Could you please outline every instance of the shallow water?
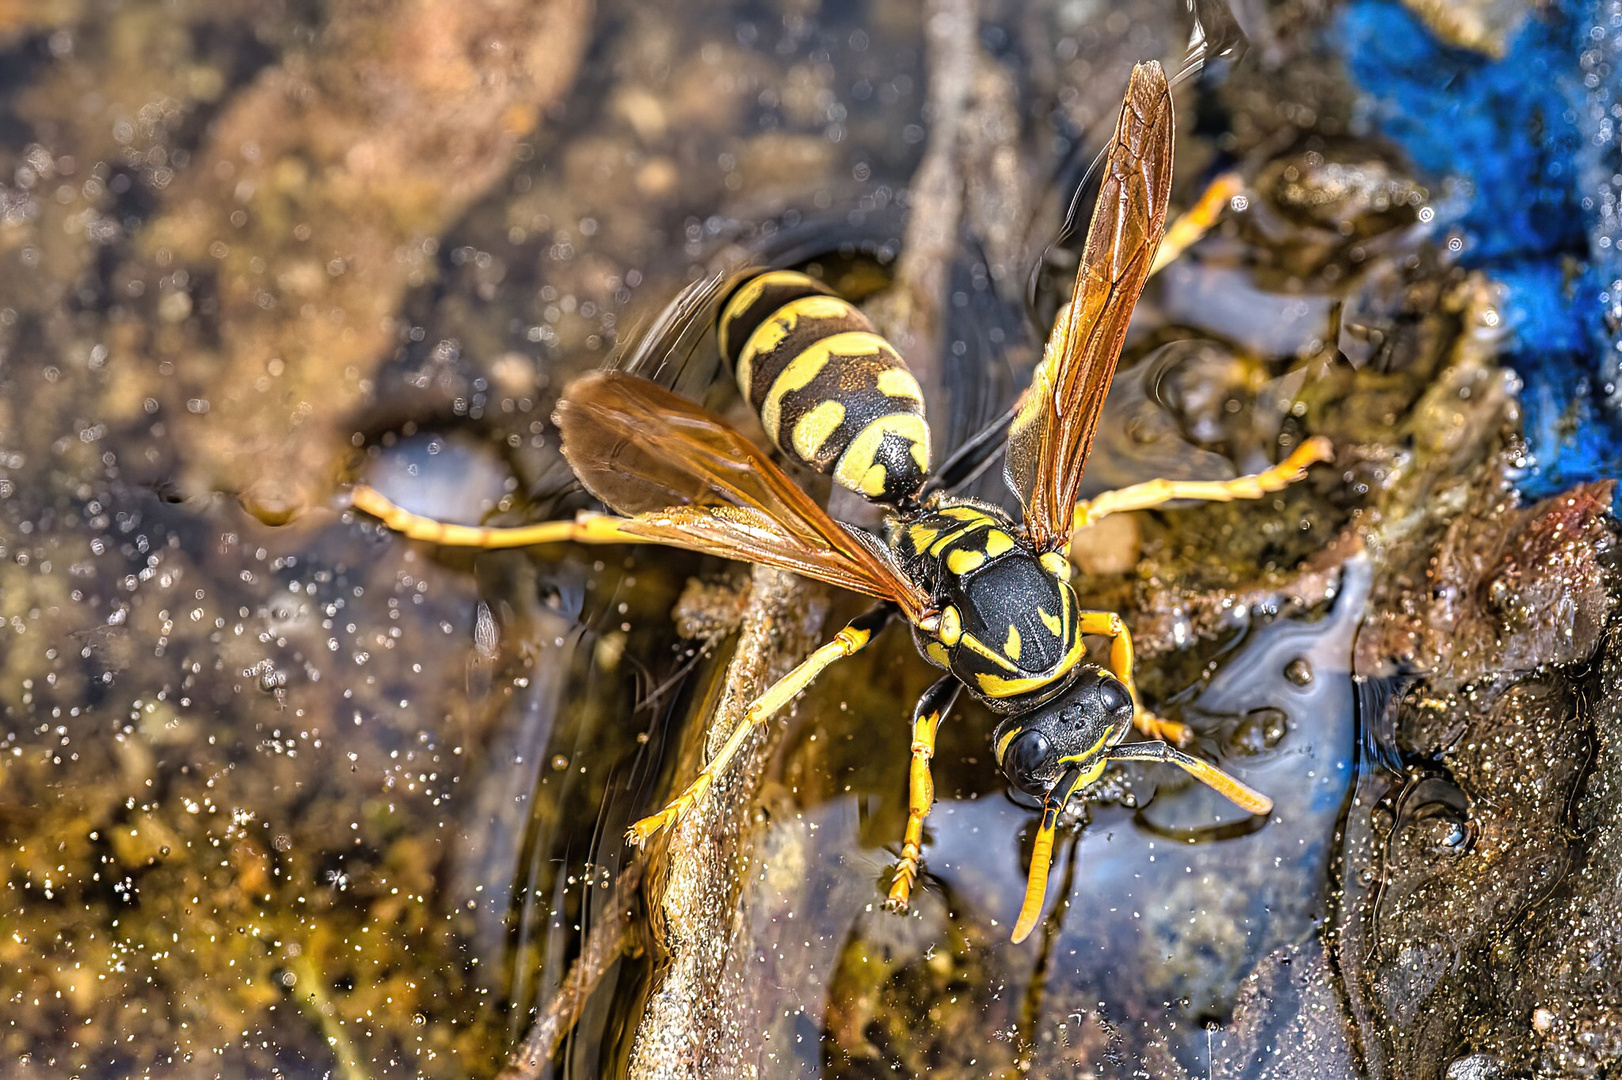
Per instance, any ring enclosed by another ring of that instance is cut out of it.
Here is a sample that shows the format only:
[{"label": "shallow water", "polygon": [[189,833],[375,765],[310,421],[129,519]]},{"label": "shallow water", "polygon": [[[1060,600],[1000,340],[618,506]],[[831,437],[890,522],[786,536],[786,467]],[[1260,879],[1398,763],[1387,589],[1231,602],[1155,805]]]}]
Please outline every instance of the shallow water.
[{"label": "shallow water", "polygon": [[[408,542],[344,508],[344,484],[361,475],[413,510],[463,521],[538,521],[590,506],[559,457],[550,408],[572,377],[608,361],[692,277],[740,254],[816,263],[908,333],[941,448],[956,445],[1023,386],[1074,256],[1048,246],[1135,60],[1181,57],[1188,17],[1178,4],[980,6],[955,208],[906,192],[939,126],[939,71],[920,10],[890,3],[697,7],[554,1],[514,12],[445,2],[398,11],[128,3],[103,10],[36,4],[0,22],[0,820],[6,900],[0,920],[0,1076],[493,1076],[555,1001],[592,931],[634,913],[558,1051],[530,1075],[990,1076],[1593,1075],[1617,1060],[1621,941],[1592,913],[1614,911],[1616,807],[1609,489],[1517,510],[1515,480],[1542,493],[1610,474],[1604,373],[1585,350],[1609,324],[1589,311],[1529,359],[1524,278],[1585,259],[1581,201],[1551,196],[1577,223],[1495,264],[1497,222],[1407,140],[1409,102],[1367,50],[1418,42],[1498,87],[1528,50],[1563,73],[1565,32],[1604,6],[1514,16],[1505,61],[1482,58],[1388,4],[1271,9],[1251,27],[1251,54],[1179,86],[1178,209],[1220,168],[1237,167],[1249,186],[1218,227],[1146,293],[1090,481],[1256,470],[1305,433],[1334,439],[1336,463],[1261,502],[1135,514],[1079,543],[1086,604],[1127,616],[1149,701],[1197,730],[1196,748],[1277,800],[1260,824],[1164,767],[1112,771],[1061,829],[1046,920],[1022,947],[1005,940],[1023,888],[1033,814],[1009,798],[990,758],[986,712],[964,704],[942,728],[923,887],[905,919],[879,908],[905,817],[906,719],[932,673],[897,627],[802,698],[729,821],[703,994],[651,1010],[681,931],[648,910],[671,880],[656,860],[639,890],[620,896],[624,826],[666,797],[768,597],[747,572],[670,550],[619,547],[467,552]],[[791,653],[862,610],[857,600],[805,588],[763,640]],[[708,343],[666,362],[661,377],[748,426]],[[907,207],[956,221],[939,251],[909,267]],[[1528,460],[1501,355],[1507,323],[1532,433]],[[643,1017],[657,1015],[704,1040],[661,1059]],[[973,490],[1006,502],[994,469]]]}]

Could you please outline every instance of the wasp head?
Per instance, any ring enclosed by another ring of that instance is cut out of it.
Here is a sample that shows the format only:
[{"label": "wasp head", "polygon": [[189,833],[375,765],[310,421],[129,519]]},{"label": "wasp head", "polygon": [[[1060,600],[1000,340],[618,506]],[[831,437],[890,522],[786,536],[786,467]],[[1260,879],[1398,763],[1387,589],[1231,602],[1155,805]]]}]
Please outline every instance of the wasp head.
[{"label": "wasp head", "polygon": [[[1067,799],[1072,791],[1094,780],[1102,772],[1109,750],[1124,738],[1133,720],[1134,707],[1130,692],[1122,681],[1101,668],[1085,667],[1065,692],[1034,709],[1006,718],[993,733],[993,741],[1000,767],[1015,788],[1044,800],[1054,794],[1061,800]],[[1058,792],[1053,789],[1063,777],[1073,777],[1071,791]]]},{"label": "wasp head", "polygon": [[1176,765],[1252,814],[1265,815],[1271,811],[1273,801],[1209,763],[1190,756],[1164,742],[1153,740],[1122,745],[1134,719],[1134,703],[1126,684],[1105,670],[1089,666],[1058,697],[1026,712],[1007,717],[994,732],[994,747],[999,765],[1015,788],[1041,799],[1041,815],[1032,850],[1025,899],[1011,937],[1016,944],[1030,934],[1042,912],[1057,819],[1072,795],[1098,778],[1110,760],[1158,761]]}]

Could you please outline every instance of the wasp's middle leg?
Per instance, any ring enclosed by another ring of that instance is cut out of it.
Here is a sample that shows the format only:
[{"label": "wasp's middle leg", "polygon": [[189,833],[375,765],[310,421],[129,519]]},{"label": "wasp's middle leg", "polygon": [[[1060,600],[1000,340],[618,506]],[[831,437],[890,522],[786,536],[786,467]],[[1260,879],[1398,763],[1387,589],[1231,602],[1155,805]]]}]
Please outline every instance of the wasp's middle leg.
[{"label": "wasp's middle leg", "polygon": [[626,833],[627,842],[640,846],[661,830],[678,822],[705,798],[710,788],[745,744],[751,734],[785,706],[828,666],[865,648],[893,614],[893,609],[886,604],[860,616],[838,632],[833,640],[820,647],[758,697],[715,756],[682,792],[659,812],[634,823]]},{"label": "wasp's middle leg", "polygon": [[1143,707],[1133,674],[1135,658],[1130,632],[1119,615],[1111,612],[1081,612],[1078,621],[1080,632],[1086,635],[1106,636],[1111,639],[1108,668],[1127,687],[1134,705],[1134,725],[1147,737],[1160,739],[1178,746],[1186,744],[1192,734],[1186,724],[1162,719]]},{"label": "wasp's middle leg", "polygon": [[1225,502],[1243,499],[1255,499],[1280,490],[1304,477],[1310,464],[1331,460],[1333,451],[1329,440],[1319,436],[1307,439],[1282,462],[1261,472],[1221,481],[1182,481],[1158,479],[1103,493],[1093,499],[1078,502],[1074,514],[1074,528],[1082,528],[1110,514],[1126,511],[1148,509],[1179,499]]},{"label": "wasp's middle leg", "polygon": [[900,857],[896,863],[886,905],[893,911],[906,911],[911,892],[919,871],[923,838],[923,825],[935,799],[931,767],[939,724],[954,703],[962,684],[954,675],[942,677],[929,687],[916,706],[911,726],[912,736],[909,781],[908,817]]}]

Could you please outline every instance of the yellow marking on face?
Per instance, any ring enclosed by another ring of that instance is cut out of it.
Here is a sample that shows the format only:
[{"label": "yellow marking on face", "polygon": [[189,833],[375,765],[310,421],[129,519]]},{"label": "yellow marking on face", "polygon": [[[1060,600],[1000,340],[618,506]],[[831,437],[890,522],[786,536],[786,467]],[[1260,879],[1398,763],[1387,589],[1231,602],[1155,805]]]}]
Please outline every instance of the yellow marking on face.
[{"label": "yellow marking on face", "polygon": [[1001,529],[992,529],[987,535],[984,542],[984,549],[988,558],[995,558],[1013,549],[1015,545],[1014,539]]},{"label": "yellow marking on face", "polygon": [[1017,662],[1020,657],[1022,646],[1021,636],[1016,626],[1010,623],[1008,635],[1003,646],[1004,652],[1009,658]]},{"label": "yellow marking on face", "polygon": [[[1065,655],[1053,669],[1046,673],[1028,677],[1009,678],[983,673],[976,676],[980,689],[987,697],[996,698],[1012,697],[1040,689],[1062,679],[1086,654],[1083,640],[1078,636]],[[971,641],[971,636],[965,635],[964,641]]]},{"label": "yellow marking on face", "polygon": [[[1089,749],[1077,755],[1064,756],[1059,759],[1060,764],[1079,764],[1101,753],[1111,737],[1112,733],[1106,731]],[[1097,773],[1102,771],[1104,762],[1101,758],[1093,775],[1096,779]]]},{"label": "yellow marking on face", "polygon": [[946,567],[950,573],[960,576],[967,574],[978,568],[986,562],[986,554],[982,551],[961,548],[951,551],[946,557]]},{"label": "yellow marking on face", "polygon": [[1040,565],[1052,575],[1062,581],[1068,582],[1072,575],[1072,564],[1061,552],[1043,552],[1039,557]]},{"label": "yellow marking on face", "polygon": [[795,451],[804,459],[813,460],[818,451],[843,422],[846,412],[845,404],[836,400],[828,400],[820,403],[801,417],[794,427],[791,440]]},{"label": "yellow marking on face", "polygon": [[[780,374],[774,379],[760,407],[761,425],[776,442],[781,418],[782,401],[787,394],[805,387],[827,366],[835,353],[845,357],[871,351],[875,344],[882,345],[883,340],[871,332],[853,331],[829,336],[813,343],[791,359]],[[750,340],[751,349],[760,335],[759,331]],[[782,325],[775,316],[768,325]]]},{"label": "yellow marking on face", "polygon": [[1025,729],[1017,727],[1008,732],[994,744],[995,759],[1000,768],[1007,748],[1018,735],[1023,733]]},{"label": "yellow marking on face", "polygon": [[921,402],[923,398],[921,388],[912,374],[906,368],[888,367],[879,372],[876,382],[880,393],[893,398],[903,398]]},{"label": "yellow marking on face", "polygon": [[[964,633],[959,640],[959,645],[991,661],[998,666],[1009,671],[1014,671],[1018,670],[1016,665],[1005,656],[982,642],[972,634]],[[979,676],[983,682],[985,678],[999,678],[994,676]]]},{"label": "yellow marking on face", "polygon": [[953,647],[957,645],[962,633],[961,614],[955,606],[949,605],[941,611],[939,629],[937,636],[942,643],[948,647]]},{"label": "yellow marking on face", "polygon": [[934,663],[943,668],[950,668],[950,654],[944,646],[937,642],[927,642],[925,648],[926,656]]},{"label": "yellow marking on face", "polygon": [[1060,636],[1063,626],[1062,618],[1049,614],[1045,609],[1038,607],[1037,612],[1044,626],[1056,637]]},{"label": "yellow marking on face", "polygon": [[[882,495],[887,475],[885,469],[873,460],[886,434],[894,434],[913,443],[913,456],[927,468],[929,440],[929,430],[923,418],[917,414],[903,413],[885,415],[874,419],[854,438],[841,455],[834,472],[835,479],[848,488],[873,496]],[[824,344],[854,337],[876,338],[876,334],[840,334],[828,339]],[[763,405],[762,418],[765,424],[766,413]]]}]

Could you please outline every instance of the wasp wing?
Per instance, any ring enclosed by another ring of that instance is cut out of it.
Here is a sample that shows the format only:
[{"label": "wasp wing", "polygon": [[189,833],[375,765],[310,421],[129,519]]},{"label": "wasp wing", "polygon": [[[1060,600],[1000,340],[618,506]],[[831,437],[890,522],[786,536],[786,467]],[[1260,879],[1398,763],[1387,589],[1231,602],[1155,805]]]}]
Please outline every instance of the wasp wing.
[{"label": "wasp wing", "polygon": [[1162,66],[1152,61],[1135,67],[1121,112],[1069,306],[1054,327],[1043,358],[1010,429],[1005,469],[1007,480],[1024,505],[1026,533],[1039,549],[1056,549],[1068,538],[1083,471],[1134,306],[1146,281],[1165,228],[1171,186],[1173,115],[1169,89]]},{"label": "wasp wing", "polygon": [[629,517],[620,530],[660,542],[732,559],[767,565],[893,602],[914,620],[928,607],[928,596],[907,578],[882,545],[837,523],[746,437],[706,410],[648,380],[609,371],[586,377],[573,384],[559,402],[554,418],[562,433],[563,453],[586,488],[611,508]]}]

